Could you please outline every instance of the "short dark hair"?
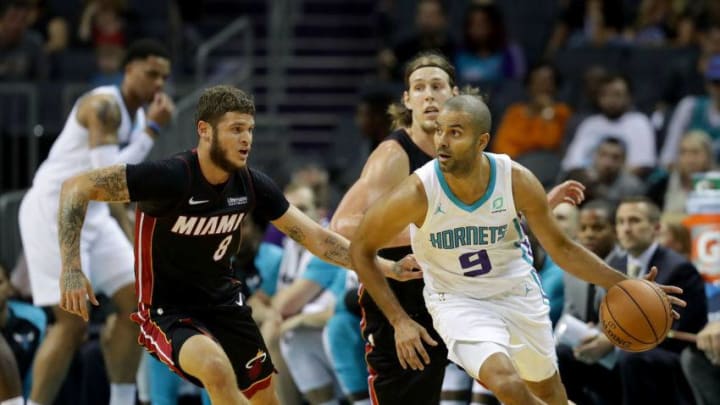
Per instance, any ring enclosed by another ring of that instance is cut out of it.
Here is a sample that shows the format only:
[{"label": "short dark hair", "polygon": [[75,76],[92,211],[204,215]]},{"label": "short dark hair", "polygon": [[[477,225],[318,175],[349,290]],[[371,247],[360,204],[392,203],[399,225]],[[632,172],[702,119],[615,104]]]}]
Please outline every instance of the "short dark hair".
[{"label": "short dark hair", "polygon": [[616,207],[614,203],[608,200],[602,199],[594,199],[583,204],[580,208],[580,212],[590,210],[598,210],[605,211],[607,215],[607,219],[611,225],[615,225],[615,215]]},{"label": "short dark hair", "polygon": [[210,123],[213,127],[217,125],[218,120],[227,112],[236,112],[254,115],[256,110],[252,97],[236,87],[225,85],[219,85],[205,89],[200,98],[196,109],[195,122],[204,121]]},{"label": "short dark hair", "polygon": [[155,56],[170,60],[170,54],[167,48],[159,41],[152,39],[141,39],[132,43],[126,52],[123,61],[122,66],[125,67],[131,62],[148,58],[146,57]]},{"label": "short dark hair", "polygon": [[481,133],[489,133],[491,128],[491,114],[487,105],[481,96],[469,94],[465,94],[452,97],[445,102],[443,108],[452,111],[463,111],[469,113],[472,118],[473,126],[474,124]]},{"label": "short dark hair", "polygon": [[621,148],[623,152],[623,156],[627,156],[627,146],[625,141],[617,137],[613,136],[608,136],[603,138],[600,142],[598,146],[604,144],[608,144],[617,146]]},{"label": "short dark hair", "polygon": [[630,196],[622,199],[618,205],[618,207],[624,204],[639,203],[643,203],[647,205],[648,209],[648,218],[651,222],[655,223],[659,223],[661,216],[661,212],[658,206],[654,201],[649,198],[645,196]]},{"label": "short dark hair", "polygon": [[608,85],[617,81],[621,81],[624,82],[628,90],[628,92],[631,96],[633,93],[633,84],[628,76],[618,73],[609,74],[601,80],[599,88],[601,89]]}]

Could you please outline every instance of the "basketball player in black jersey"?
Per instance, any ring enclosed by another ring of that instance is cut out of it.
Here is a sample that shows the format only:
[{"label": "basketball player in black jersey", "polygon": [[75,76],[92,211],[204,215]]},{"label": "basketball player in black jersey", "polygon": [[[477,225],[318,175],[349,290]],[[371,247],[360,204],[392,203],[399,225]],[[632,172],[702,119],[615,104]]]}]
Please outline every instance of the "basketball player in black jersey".
[{"label": "basketball player in black jersey", "polygon": [[[164,160],[133,165],[119,165],[87,172],[64,182],[60,198],[59,235],[63,266],[61,280],[61,308],[87,320],[86,298],[96,305],[92,287],[81,271],[79,237],[89,201],[138,201],[135,243],[137,310],[131,318],[141,326],[139,341],[151,353],[177,373],[207,389],[213,404],[274,404],[278,402],[272,387],[273,365],[261,336],[241,293],[241,282],[234,276],[229,260],[240,244],[240,224],[252,209],[319,257],[342,267],[351,267],[348,251],[349,241],[337,234],[323,228],[287,202],[280,190],[267,176],[246,166],[251,147],[255,108],[251,98],[240,90],[227,86],[218,86],[206,90],[200,98],[196,118],[199,140],[198,149]],[[382,260],[387,274],[409,279],[417,277],[411,270],[414,261],[407,259],[399,263]]]},{"label": "basketball player in black jersey", "polygon": [[[393,117],[395,130],[370,155],[357,182],[345,194],[332,219],[330,228],[349,238],[353,237],[363,216],[369,207],[382,196],[395,188],[413,172],[435,157],[433,138],[437,128],[436,119],[445,101],[460,92],[456,86],[454,67],[440,54],[430,52],[420,54],[407,63],[404,76],[406,88],[402,97],[403,104],[391,106],[390,113]],[[370,296],[361,287],[359,301],[363,310],[362,331],[367,343],[366,358],[370,375],[369,382],[370,397],[373,404],[389,405],[406,403],[435,405],[439,403],[447,355],[447,350],[433,327],[431,317],[425,306],[422,293],[424,282],[420,279],[399,284],[389,279],[390,287],[413,323],[405,325],[394,325],[384,316]],[[424,342],[423,361],[408,365],[397,358],[396,345],[405,327],[422,329]],[[582,185],[576,182],[566,182],[549,193],[548,197],[552,206],[564,201],[575,203],[582,201]],[[392,259],[411,253],[409,231],[405,230],[379,252],[380,256]]]}]

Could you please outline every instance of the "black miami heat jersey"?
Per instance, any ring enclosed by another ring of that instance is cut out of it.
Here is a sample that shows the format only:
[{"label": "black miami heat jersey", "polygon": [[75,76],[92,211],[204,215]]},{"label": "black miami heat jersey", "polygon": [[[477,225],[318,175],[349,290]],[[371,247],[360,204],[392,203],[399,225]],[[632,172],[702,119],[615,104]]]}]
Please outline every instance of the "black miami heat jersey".
[{"label": "black miami heat jersey", "polygon": [[233,173],[225,184],[217,185],[208,183],[201,171],[196,151],[189,151],[165,160],[126,166],[127,182],[131,201],[138,201],[135,231],[135,255],[136,289],[139,304],[151,307],[171,306],[190,307],[203,307],[236,303],[241,300],[241,281],[235,277],[231,264],[231,258],[239,248],[241,236],[240,225],[253,208],[263,218],[270,221],[278,218],[286,212],[289,205],[282,192],[265,174],[245,167]]}]

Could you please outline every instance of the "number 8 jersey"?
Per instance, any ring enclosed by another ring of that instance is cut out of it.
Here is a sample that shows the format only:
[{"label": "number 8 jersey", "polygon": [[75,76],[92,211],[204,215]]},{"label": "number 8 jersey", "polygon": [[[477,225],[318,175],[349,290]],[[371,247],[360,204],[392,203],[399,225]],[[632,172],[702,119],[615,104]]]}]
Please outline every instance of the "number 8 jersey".
[{"label": "number 8 jersey", "polygon": [[529,242],[520,222],[513,200],[511,170],[513,161],[506,155],[484,153],[490,163],[489,183],[486,191],[480,199],[469,205],[459,200],[450,189],[436,158],[415,171],[424,186],[428,204],[428,208],[422,227],[411,226],[412,250],[423,270],[426,286],[430,291],[440,293],[444,292],[476,298],[484,298],[509,290],[527,277],[533,270],[533,260]]}]

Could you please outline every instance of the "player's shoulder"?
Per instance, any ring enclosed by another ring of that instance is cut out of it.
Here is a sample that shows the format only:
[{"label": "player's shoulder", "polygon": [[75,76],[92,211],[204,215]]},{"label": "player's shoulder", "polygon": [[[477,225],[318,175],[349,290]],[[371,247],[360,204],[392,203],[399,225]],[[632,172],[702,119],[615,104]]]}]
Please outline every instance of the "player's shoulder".
[{"label": "player's shoulder", "polygon": [[371,153],[366,162],[363,172],[364,174],[368,169],[372,169],[389,173],[395,173],[396,170],[406,175],[410,172],[410,160],[407,153],[399,142],[393,139],[386,139],[377,146],[375,150]]}]

